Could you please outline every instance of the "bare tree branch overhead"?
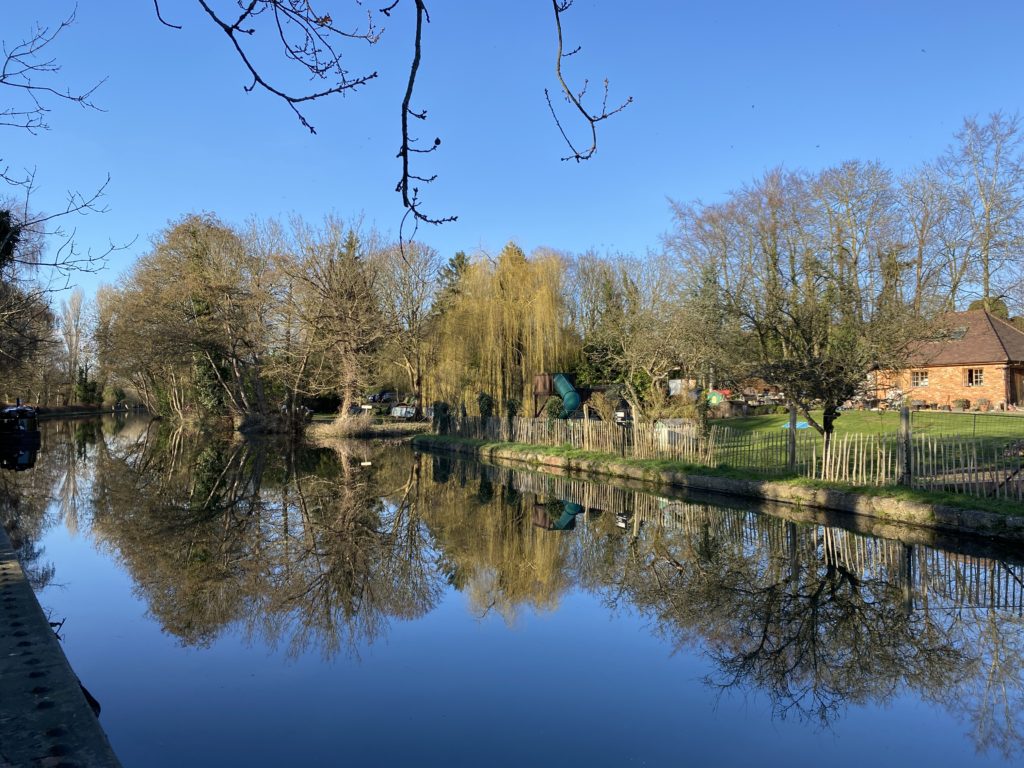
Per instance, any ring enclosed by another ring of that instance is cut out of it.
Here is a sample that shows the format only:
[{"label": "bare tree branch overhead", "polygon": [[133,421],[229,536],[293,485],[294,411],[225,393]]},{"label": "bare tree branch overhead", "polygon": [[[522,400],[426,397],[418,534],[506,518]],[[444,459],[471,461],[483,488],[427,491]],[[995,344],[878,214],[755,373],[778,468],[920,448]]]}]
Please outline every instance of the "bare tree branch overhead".
[{"label": "bare tree branch overhead", "polygon": [[74,23],[77,10],[73,11],[53,28],[38,22],[26,36],[9,47],[6,40],[2,45],[2,61],[0,65],[0,85],[12,89],[12,102],[0,104],[0,127],[22,128],[32,133],[49,129],[46,119],[52,101],[72,102],[85,108],[102,111],[92,100],[93,95],[104,79],[83,90],[74,91],[67,87],[62,88],[51,81],[61,72],[61,65],[49,53],[62,32]]},{"label": "bare tree branch overhead", "polygon": [[[38,191],[35,168],[13,169],[5,157],[0,157],[0,215],[6,223],[0,230],[0,282],[8,287],[23,282],[28,274],[49,270],[51,283],[47,288],[30,291],[22,296],[32,305],[48,292],[68,287],[73,274],[99,271],[111,253],[124,247],[111,244],[101,253],[81,250],[76,241],[76,229],[69,223],[74,217],[106,211],[103,201],[109,181],[109,176],[92,191],[67,190],[64,201],[53,210],[44,213],[35,209],[33,197]],[[56,83],[63,69],[53,52],[63,32],[76,22],[76,8],[53,26],[37,21],[23,37],[0,41],[0,127],[26,131],[33,136],[50,128],[47,118],[53,108],[62,103],[71,103],[90,110],[103,111],[92,98],[105,79],[80,90]],[[53,248],[47,254],[44,243]]]},{"label": "bare tree branch overhead", "polygon": [[[411,214],[417,226],[420,221],[432,224],[438,224],[457,220],[456,216],[433,218],[421,212],[419,205],[419,188],[415,183],[429,184],[436,178],[436,174],[426,177],[411,173],[409,167],[410,155],[414,153],[425,154],[435,151],[441,144],[441,139],[436,137],[430,147],[420,148],[411,146],[416,140],[410,138],[408,120],[410,116],[424,121],[428,118],[426,110],[416,111],[411,108],[410,104],[421,59],[423,21],[429,22],[429,14],[422,0],[414,0],[416,9],[416,23],[414,43],[414,53],[402,106],[401,120],[402,142],[398,155],[402,161],[402,175],[395,189],[401,193],[406,212],[403,218],[403,225]],[[387,15],[399,4],[400,0],[396,0],[392,4],[381,11]],[[400,229],[400,240],[403,234]]]},{"label": "bare tree branch overhead", "polygon": [[582,49],[578,46],[567,52],[564,49],[562,22],[562,15],[570,9],[575,0],[552,0],[557,38],[557,53],[555,69],[559,85],[567,102],[571,104],[589,127],[590,135],[590,145],[584,149],[580,149],[567,133],[556,112],[549,91],[545,88],[545,96],[554,121],[572,154],[565,156],[561,160],[574,160],[578,162],[590,159],[597,150],[597,124],[626,108],[632,101],[632,95],[618,106],[608,110],[609,82],[606,78],[603,83],[603,95],[600,112],[593,111],[584,106],[583,102],[590,81],[584,80],[579,90],[574,92],[565,80],[562,70],[562,60],[577,54]]},{"label": "bare tree branch overhead", "polygon": [[[380,41],[385,29],[377,23],[377,16],[392,17],[404,0],[393,0],[375,11],[367,8],[361,0],[353,0],[355,9],[339,11],[340,2],[305,0],[195,0],[206,15],[227,37],[251,79],[245,91],[262,90],[284,101],[307,130],[317,133],[304,108],[314,101],[355,91],[379,76],[376,70],[353,75],[343,64],[343,55],[356,41],[371,46]],[[412,165],[413,155],[433,153],[442,143],[438,136],[422,146],[410,127],[410,117],[425,122],[428,110],[414,107],[412,99],[422,57],[424,23],[431,21],[425,0],[410,0],[415,19],[412,57],[401,108],[401,139],[398,154],[402,172],[396,187],[406,211],[402,224],[411,219],[414,225],[411,237],[419,223],[440,224],[457,220],[453,215],[431,215],[422,209],[421,188],[437,178],[436,174],[418,174]],[[597,125],[632,103],[632,97],[612,109],[608,108],[608,81],[604,82],[604,98],[598,111],[584,105],[588,81],[578,89],[571,88],[562,73],[562,60],[580,50],[563,51],[562,15],[571,8],[574,0],[552,0],[558,45],[555,73],[564,98],[582,118],[590,145],[583,149],[557,115],[549,90],[544,93],[556,126],[571,152],[563,159],[588,160],[597,149]],[[257,61],[253,50],[260,32],[267,33],[286,60],[294,63],[313,85],[303,90],[284,84],[281,73]],[[181,30],[181,26],[164,15],[160,0],[153,0],[158,22],[168,27]],[[352,14],[352,24],[340,20],[347,14]]]}]

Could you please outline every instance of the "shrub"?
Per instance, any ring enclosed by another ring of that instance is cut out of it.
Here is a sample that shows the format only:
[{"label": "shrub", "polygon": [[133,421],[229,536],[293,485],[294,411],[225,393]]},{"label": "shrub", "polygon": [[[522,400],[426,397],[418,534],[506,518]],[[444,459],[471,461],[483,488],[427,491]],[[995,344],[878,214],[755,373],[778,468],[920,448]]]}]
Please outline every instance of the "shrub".
[{"label": "shrub", "polygon": [[373,426],[374,418],[367,410],[359,414],[350,416],[340,415],[331,422],[315,425],[314,434],[327,438],[340,439],[369,432]]},{"label": "shrub", "polygon": [[969,399],[960,398],[953,401],[953,407],[962,410],[969,410],[971,403]]},{"label": "shrub", "polygon": [[787,414],[788,416],[789,411],[789,407],[784,405],[779,405],[774,407],[774,414]]},{"label": "shrub", "polygon": [[545,409],[546,414],[549,419],[554,419],[558,418],[562,410],[563,403],[562,398],[556,395],[551,397],[546,404]]},{"label": "shrub", "polygon": [[595,411],[602,421],[610,422],[614,420],[614,414],[617,403],[617,398],[607,392],[599,391],[595,391],[589,397],[587,404]]},{"label": "shrub", "polygon": [[984,411],[989,411],[991,408],[991,401],[986,398],[980,398],[975,401],[975,405],[979,410]]}]

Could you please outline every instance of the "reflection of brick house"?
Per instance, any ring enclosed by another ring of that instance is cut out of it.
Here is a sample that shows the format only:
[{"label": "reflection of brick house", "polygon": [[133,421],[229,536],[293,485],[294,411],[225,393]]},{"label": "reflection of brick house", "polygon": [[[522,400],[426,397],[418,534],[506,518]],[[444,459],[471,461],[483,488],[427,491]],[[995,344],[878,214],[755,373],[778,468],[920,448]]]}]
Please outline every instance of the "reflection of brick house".
[{"label": "reflection of brick house", "polygon": [[908,402],[920,401],[928,405],[953,406],[956,400],[969,400],[973,407],[987,400],[990,407],[999,409],[1012,405],[1024,404],[1024,332],[983,310],[950,314],[944,324],[946,330],[941,339],[922,343],[914,352],[907,369],[897,374],[879,375],[878,384],[901,389]]}]

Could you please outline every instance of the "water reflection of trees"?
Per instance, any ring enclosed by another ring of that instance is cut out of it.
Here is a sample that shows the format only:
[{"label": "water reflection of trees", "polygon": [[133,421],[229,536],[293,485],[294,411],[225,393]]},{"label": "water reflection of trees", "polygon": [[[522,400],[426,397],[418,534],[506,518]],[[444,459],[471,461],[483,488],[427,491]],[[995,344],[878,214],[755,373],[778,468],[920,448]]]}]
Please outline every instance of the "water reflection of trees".
[{"label": "water reflection of trees", "polygon": [[[428,457],[434,482],[427,520],[465,583],[481,578],[491,589],[487,601],[514,615],[517,605],[548,606],[557,600],[557,590],[573,585],[600,593],[610,606],[639,610],[671,645],[703,649],[715,665],[706,682],[722,691],[762,691],[778,717],[796,716],[826,727],[851,704],[885,704],[909,690],[968,721],[978,749],[1011,755],[1022,751],[1021,706],[1024,702],[1024,629],[1019,611],[980,605],[960,594],[942,594],[922,588],[927,575],[912,571],[928,561],[920,546],[886,542],[857,568],[837,556],[837,535],[861,540],[865,555],[872,540],[822,526],[788,522],[780,518],[701,504],[652,504],[649,496],[623,494],[602,508],[589,508],[587,523],[569,535],[539,530],[530,524],[528,509],[566,495],[566,482],[550,483],[547,492],[507,470],[471,469],[442,457]],[[962,581],[971,581],[954,556],[930,551]],[[994,559],[983,561],[1017,579],[1020,570]],[[687,523],[673,526],[668,509],[685,507]],[[668,525],[651,525],[653,516]]]},{"label": "water reflection of trees", "polygon": [[[66,522],[86,516],[97,541],[125,564],[153,615],[185,644],[204,645],[230,630],[296,653],[315,649],[329,656],[380,638],[392,621],[418,617],[431,610],[449,585],[466,593],[477,616],[495,612],[511,623],[522,610],[552,610],[570,588],[597,593],[610,607],[639,612],[673,647],[703,650],[714,664],[707,682],[722,691],[756,691],[766,696],[778,716],[795,716],[827,726],[850,704],[884,704],[909,691],[961,717],[980,750],[1016,754],[1022,746],[1024,636],[1019,595],[1001,603],[996,582],[1020,580],[1021,566],[1000,556],[976,558],[758,513],[684,501],[673,502],[604,486],[588,486],[386,447],[344,442],[329,450],[247,442],[217,443],[135,422],[116,433],[66,430],[33,472],[0,475],[4,517],[15,507],[25,542],[38,541],[46,525],[46,497]],[[552,530],[578,510],[574,530]],[[979,562],[991,571],[988,582],[978,576]]]},{"label": "water reflection of trees", "polygon": [[[81,504],[88,502],[88,491],[91,475],[91,455],[101,428],[99,421],[64,420],[44,423],[39,455],[31,470],[23,471],[0,471],[0,523],[8,534],[20,563],[30,582],[38,589],[50,584],[56,573],[55,565],[47,561],[40,542],[46,531],[59,520],[64,522],[70,531],[76,531]],[[112,434],[123,421],[104,419],[105,428]]]},{"label": "water reflection of trees", "polygon": [[906,610],[903,588],[886,578],[864,578],[839,565],[821,562],[805,531],[788,522],[792,541],[789,552],[767,552],[754,559],[740,547],[717,538],[662,534],[637,546],[620,584],[623,596],[646,612],[658,615],[660,630],[679,646],[701,639],[718,668],[710,681],[721,688],[752,688],[766,692],[779,716],[794,713],[827,725],[847,704],[888,701],[904,686],[924,691],[945,689],[957,679],[969,656],[950,628],[929,612]]},{"label": "water reflection of trees", "polygon": [[454,473],[450,473],[449,460],[443,457],[426,458],[427,469],[448,482],[424,484],[423,492],[423,514],[432,533],[439,543],[448,580],[455,588],[467,592],[474,610],[481,616],[495,610],[511,623],[522,605],[544,610],[554,608],[560,596],[571,583],[564,547],[559,539],[532,525],[535,500],[527,500],[509,484],[495,484],[486,473],[475,473],[470,477],[465,463],[459,463]]},{"label": "water reflection of trees", "polygon": [[98,455],[94,497],[93,532],[125,562],[156,619],[186,644],[206,645],[232,625],[274,646],[286,643],[293,654],[318,646],[327,655],[378,637],[390,618],[412,618],[432,609],[442,588],[442,577],[434,571],[428,539],[415,511],[416,465],[410,462],[378,463],[359,446],[332,451],[298,451],[290,445],[200,442],[173,434],[146,435],[133,444]]}]

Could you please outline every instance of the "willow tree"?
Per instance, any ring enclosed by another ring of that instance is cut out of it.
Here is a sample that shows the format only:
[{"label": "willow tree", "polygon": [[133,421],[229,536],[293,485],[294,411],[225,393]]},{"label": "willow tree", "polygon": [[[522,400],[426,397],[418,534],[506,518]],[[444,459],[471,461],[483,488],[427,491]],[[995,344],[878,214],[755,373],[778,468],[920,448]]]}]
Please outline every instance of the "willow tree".
[{"label": "willow tree", "polygon": [[437,320],[438,329],[428,386],[431,397],[448,401],[475,402],[476,392],[488,392],[503,406],[510,400],[525,401],[531,394],[534,374],[565,369],[575,358],[578,346],[569,327],[563,289],[565,265],[561,255],[543,250],[529,259],[515,243],[509,243],[495,259],[480,259],[468,266],[460,278],[457,291],[451,291]]}]

